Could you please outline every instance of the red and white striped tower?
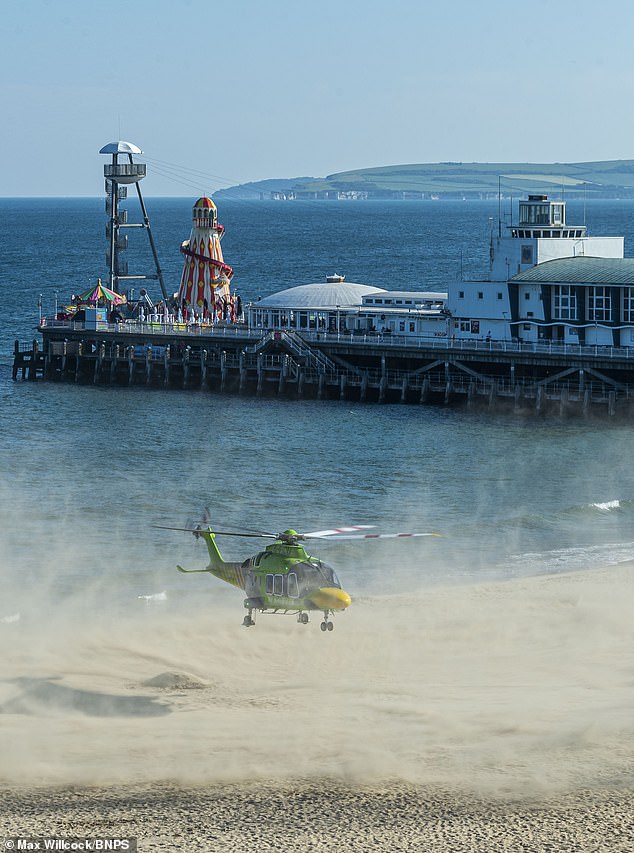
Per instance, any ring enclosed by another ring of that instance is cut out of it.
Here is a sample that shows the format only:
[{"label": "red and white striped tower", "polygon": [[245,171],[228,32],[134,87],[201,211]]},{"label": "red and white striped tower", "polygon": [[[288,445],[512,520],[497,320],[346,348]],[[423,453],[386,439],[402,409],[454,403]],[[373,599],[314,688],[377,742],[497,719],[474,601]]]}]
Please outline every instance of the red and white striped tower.
[{"label": "red and white striped tower", "polygon": [[184,266],[178,293],[179,305],[185,304],[189,310],[193,309],[201,314],[207,311],[207,318],[213,322],[224,319],[229,320],[233,319],[233,307],[230,289],[230,280],[233,275],[233,269],[224,262],[221,244],[224,227],[217,222],[217,210],[213,201],[206,196],[197,200],[193,207],[190,239],[181,244],[181,252],[185,258]]}]

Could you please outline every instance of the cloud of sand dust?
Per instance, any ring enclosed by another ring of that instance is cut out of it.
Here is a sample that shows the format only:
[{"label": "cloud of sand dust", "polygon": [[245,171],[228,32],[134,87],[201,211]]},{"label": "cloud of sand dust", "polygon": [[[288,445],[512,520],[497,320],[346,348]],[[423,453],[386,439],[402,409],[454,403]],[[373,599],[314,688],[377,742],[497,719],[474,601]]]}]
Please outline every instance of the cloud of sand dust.
[{"label": "cloud of sand dust", "polygon": [[631,626],[633,590],[630,567],[468,586],[437,587],[405,595],[359,596],[347,612],[336,617],[335,632],[322,635],[317,614],[306,627],[289,618],[259,617],[255,629],[243,629],[240,592],[200,603],[202,591],[219,582],[203,575],[185,579],[200,584],[185,608],[171,606],[169,597],[136,613],[94,610],[94,594],[86,592],[92,618],[82,618],[80,592],[55,609],[0,625],[0,774],[6,783],[92,783],[153,781],[167,778],[187,782],[326,776],[354,780],[393,778],[501,792],[556,790],[603,780],[615,783],[630,775],[633,740],[634,660]]}]

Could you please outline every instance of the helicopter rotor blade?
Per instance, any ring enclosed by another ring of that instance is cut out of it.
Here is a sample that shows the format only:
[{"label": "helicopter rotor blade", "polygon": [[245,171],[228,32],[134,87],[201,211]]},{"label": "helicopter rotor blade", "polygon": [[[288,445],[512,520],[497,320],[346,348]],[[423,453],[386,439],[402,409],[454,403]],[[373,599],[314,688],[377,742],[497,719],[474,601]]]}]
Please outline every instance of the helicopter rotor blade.
[{"label": "helicopter rotor blade", "polygon": [[434,532],[424,533],[420,533],[409,533],[363,534],[342,535],[337,537],[333,541],[367,539],[384,539],[403,538],[426,537],[438,537],[442,535]]},{"label": "helicopter rotor blade", "polygon": [[200,526],[194,527],[182,527],[159,525],[151,525],[157,529],[161,529],[185,532],[198,533],[210,532],[216,535],[225,535],[238,537],[257,538],[278,538],[275,534],[265,532],[257,533],[236,532],[217,530],[213,530],[210,528]]},{"label": "helicopter rotor blade", "polygon": [[301,534],[298,535],[303,539],[322,538],[329,538],[333,536],[340,538],[339,534],[350,533],[356,531],[373,529],[376,525],[358,525],[354,526],[350,526],[333,529],[329,529]]}]

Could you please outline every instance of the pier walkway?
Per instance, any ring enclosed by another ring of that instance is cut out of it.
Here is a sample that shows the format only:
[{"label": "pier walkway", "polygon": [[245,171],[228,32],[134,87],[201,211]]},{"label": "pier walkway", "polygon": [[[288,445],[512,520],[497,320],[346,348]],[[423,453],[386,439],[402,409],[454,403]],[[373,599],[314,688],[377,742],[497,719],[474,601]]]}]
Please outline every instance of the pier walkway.
[{"label": "pier walkway", "polygon": [[367,401],[371,402],[436,403],[511,407],[515,411],[634,415],[634,348],[495,341],[451,341],[446,338],[415,338],[393,335],[328,334],[310,330],[265,330],[236,325],[189,326],[178,324],[125,322],[91,329],[79,322],[47,320],[41,327],[42,345],[34,341],[31,349],[15,345],[13,378],[105,384],[138,384],[174,388],[206,388],[227,393]]}]

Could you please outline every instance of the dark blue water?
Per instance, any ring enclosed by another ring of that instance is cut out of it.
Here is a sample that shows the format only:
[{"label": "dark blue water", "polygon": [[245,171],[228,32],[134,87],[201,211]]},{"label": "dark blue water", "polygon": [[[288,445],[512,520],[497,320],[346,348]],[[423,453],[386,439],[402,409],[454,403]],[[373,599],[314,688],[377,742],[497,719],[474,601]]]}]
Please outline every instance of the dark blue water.
[{"label": "dark blue water", "polygon": [[[309,530],[350,523],[376,524],[378,530],[440,531],[442,539],[329,544],[312,550],[335,565],[352,594],[393,594],[429,585],[594,568],[634,557],[634,467],[630,465],[634,428],[621,424],[530,421],[430,407],[242,399],[201,392],[97,388],[10,381],[13,340],[29,341],[36,333],[39,294],[45,311],[104,275],[105,219],[103,200],[28,200],[0,201],[2,310],[0,471],[1,546],[0,615],[26,611],[34,589],[55,600],[90,588],[93,606],[137,607],[141,596],[166,592],[166,602],[199,602],[201,588],[174,571],[175,562],[197,567],[205,563],[204,547],[185,535],[154,530],[151,524],[186,524],[208,507],[216,524],[256,528]],[[337,272],[352,281],[396,289],[446,288],[457,276],[485,276],[491,218],[497,218],[497,202],[289,203],[225,202],[218,214],[227,231],[222,247],[244,301]],[[180,242],[189,236],[192,199],[148,199],[148,210],[169,290],[176,289],[181,271]],[[634,245],[632,202],[592,203],[585,210],[581,202],[569,204],[569,222],[586,221],[592,234],[626,234],[626,255]],[[139,234],[131,236],[142,248],[128,252],[131,273],[150,270],[150,255]],[[240,594],[204,581],[204,593],[228,596],[240,611]],[[250,553],[239,539],[221,543],[231,558]]]}]

